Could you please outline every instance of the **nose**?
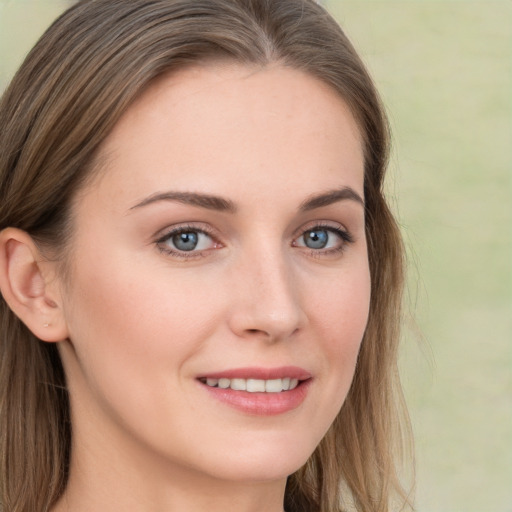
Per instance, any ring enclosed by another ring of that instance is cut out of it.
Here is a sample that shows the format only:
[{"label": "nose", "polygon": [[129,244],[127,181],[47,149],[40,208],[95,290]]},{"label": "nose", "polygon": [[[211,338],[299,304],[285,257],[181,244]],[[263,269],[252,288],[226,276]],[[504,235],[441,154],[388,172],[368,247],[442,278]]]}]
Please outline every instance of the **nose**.
[{"label": "nose", "polygon": [[232,331],[239,337],[264,339],[269,342],[274,342],[287,339],[302,328],[306,321],[306,316],[302,306],[300,284],[293,276],[292,268],[285,258],[276,252],[256,255],[233,270],[236,275],[230,283],[237,283],[231,289],[231,309],[228,322]]}]

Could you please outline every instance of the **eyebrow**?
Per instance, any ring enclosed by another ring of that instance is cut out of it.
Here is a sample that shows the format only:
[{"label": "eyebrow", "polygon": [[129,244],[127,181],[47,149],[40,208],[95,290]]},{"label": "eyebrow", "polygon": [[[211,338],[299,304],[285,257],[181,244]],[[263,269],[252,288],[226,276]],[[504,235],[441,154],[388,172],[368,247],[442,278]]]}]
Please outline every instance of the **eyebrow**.
[{"label": "eyebrow", "polygon": [[304,201],[300,207],[300,211],[308,211],[322,207],[328,206],[335,203],[346,200],[351,200],[361,204],[364,208],[365,204],[363,199],[352,187],[343,187],[343,188],[331,190],[320,194],[314,195]]},{"label": "eyebrow", "polygon": [[[170,192],[158,193],[149,196],[129,209],[132,210],[146,206],[161,201],[172,201],[203,208],[211,210],[233,213],[237,211],[236,205],[230,200],[221,197],[199,193],[168,191]],[[351,200],[361,204],[364,208],[364,200],[355,190],[350,187],[343,187],[312,196],[307,199],[300,205],[299,210],[303,212],[310,211],[321,207],[325,207],[338,202],[346,200]]]},{"label": "eyebrow", "polygon": [[236,213],[236,206],[232,201],[219,197],[205,194],[186,192],[166,192],[162,193],[158,193],[150,196],[134,206],[130,208],[130,210],[137,209],[156,202],[163,201],[173,201],[185,204],[199,207],[211,210],[222,211],[226,211],[232,213]]}]

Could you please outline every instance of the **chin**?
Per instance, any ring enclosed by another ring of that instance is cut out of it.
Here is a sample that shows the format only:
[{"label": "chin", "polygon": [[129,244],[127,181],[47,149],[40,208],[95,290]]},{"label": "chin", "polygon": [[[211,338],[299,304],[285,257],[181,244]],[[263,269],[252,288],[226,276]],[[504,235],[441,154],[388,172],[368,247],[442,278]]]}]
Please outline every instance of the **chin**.
[{"label": "chin", "polygon": [[228,468],[219,468],[215,474],[215,478],[240,483],[250,483],[278,481],[284,480],[303,466],[306,462],[308,457],[297,460],[290,460],[284,455],[279,454],[270,461],[246,461]]},{"label": "chin", "polygon": [[291,435],[286,439],[276,439],[272,440],[256,439],[248,446],[239,449],[237,445],[227,450],[224,456],[217,460],[212,474],[221,479],[240,482],[261,482],[285,479],[303,466],[316,448],[318,443],[299,439]]}]

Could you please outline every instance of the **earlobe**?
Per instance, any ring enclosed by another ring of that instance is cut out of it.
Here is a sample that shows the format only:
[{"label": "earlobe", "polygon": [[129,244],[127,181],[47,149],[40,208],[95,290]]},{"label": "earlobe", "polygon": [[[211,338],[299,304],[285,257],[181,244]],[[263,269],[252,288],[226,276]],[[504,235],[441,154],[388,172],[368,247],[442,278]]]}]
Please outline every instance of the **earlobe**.
[{"label": "earlobe", "polygon": [[24,231],[13,228],[7,228],[0,232],[0,290],[4,299],[12,310],[32,332],[35,336],[43,341],[52,342],[61,341],[67,338],[67,330],[61,305],[54,264],[45,260],[31,237]]}]

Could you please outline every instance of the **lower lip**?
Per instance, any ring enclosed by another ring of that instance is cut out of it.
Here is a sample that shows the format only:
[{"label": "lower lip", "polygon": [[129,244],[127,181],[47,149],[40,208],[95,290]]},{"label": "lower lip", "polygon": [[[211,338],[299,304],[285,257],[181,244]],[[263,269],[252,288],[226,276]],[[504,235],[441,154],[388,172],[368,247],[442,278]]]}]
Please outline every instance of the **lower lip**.
[{"label": "lower lip", "polygon": [[218,400],[244,413],[261,416],[271,416],[286,413],[299,407],[305,400],[311,380],[300,382],[298,386],[292,390],[284,391],[277,393],[258,392],[236,391],[229,388],[225,389],[216,387],[212,387],[200,382],[201,386],[207,390],[210,394]]}]

